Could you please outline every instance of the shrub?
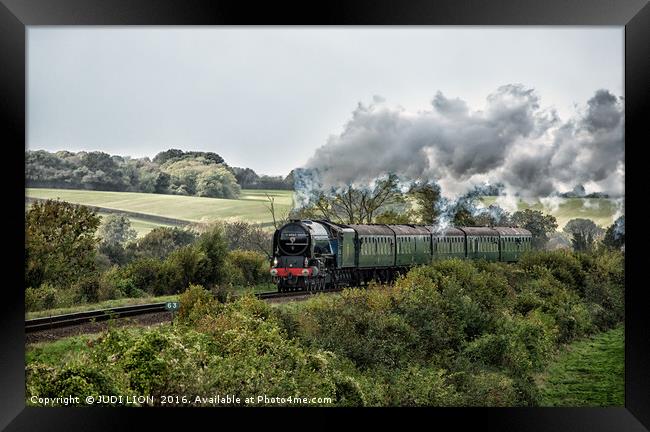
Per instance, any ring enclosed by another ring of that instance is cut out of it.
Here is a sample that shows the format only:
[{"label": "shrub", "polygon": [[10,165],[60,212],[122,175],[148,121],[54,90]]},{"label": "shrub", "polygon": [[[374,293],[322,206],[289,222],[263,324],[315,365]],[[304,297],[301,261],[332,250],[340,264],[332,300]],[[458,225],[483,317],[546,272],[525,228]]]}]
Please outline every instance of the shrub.
[{"label": "shrub", "polygon": [[226,264],[230,275],[230,282],[234,285],[243,285],[250,286],[270,281],[269,266],[266,256],[260,253],[252,251],[235,250],[228,253],[226,260]]},{"label": "shrub", "polygon": [[34,311],[46,309],[51,309],[57,306],[57,289],[49,283],[46,283],[37,288],[26,288],[25,293],[25,305],[26,311]]},{"label": "shrub", "polygon": [[168,378],[171,365],[161,357],[161,351],[170,344],[164,334],[156,332],[150,332],[145,334],[140,338],[125,352],[120,361],[120,365],[127,374],[129,380],[130,388],[139,394],[145,396],[152,396],[159,397],[163,392],[165,388],[165,382]]},{"label": "shrub", "polygon": [[98,293],[99,300],[104,300],[125,297],[140,297],[146,294],[142,289],[138,289],[133,279],[128,274],[127,270],[114,266],[100,276],[100,285]]},{"label": "shrub", "polygon": [[192,244],[196,240],[196,235],[193,231],[176,227],[156,227],[140,239],[130,243],[127,246],[127,252],[135,258],[141,258],[146,257],[151,258],[164,259],[172,252],[178,248]]},{"label": "shrub", "polygon": [[165,270],[164,263],[156,259],[150,258],[141,258],[132,262],[128,265],[120,272],[120,276],[123,278],[123,282],[119,282],[128,290],[138,290],[155,295],[162,295],[167,293],[167,286],[165,278],[166,274]]},{"label": "shrub", "polygon": [[209,283],[218,284],[225,282],[227,279],[227,274],[224,270],[224,263],[226,259],[227,251],[227,244],[224,238],[223,229],[219,225],[215,225],[209,230],[201,235],[197,242],[198,249],[204,253],[209,262],[208,271],[206,278]]},{"label": "shrub", "polygon": [[198,248],[191,245],[180,248],[172,252],[164,262],[165,275],[167,277],[165,293],[170,294],[182,292],[189,285],[193,283],[206,284],[213,282],[211,275],[212,271],[210,262],[205,253]]},{"label": "shrub", "polygon": [[571,289],[575,290],[580,293],[584,292],[586,273],[583,271],[581,263],[576,254],[566,250],[557,250],[553,251],[537,251],[524,254],[518,264],[520,268],[530,271],[534,271],[536,266],[549,270],[556,279]]},{"label": "shrub", "polygon": [[357,366],[362,369],[379,365],[396,366],[407,360],[409,354],[417,343],[415,332],[402,317],[391,312],[390,294],[386,290],[370,289],[368,291],[352,290],[344,290],[340,297],[322,297],[317,299],[300,309],[301,313],[297,318],[300,323],[299,337],[308,343],[320,348],[333,351],[347,357]]},{"label": "shrub", "polygon": [[[26,369],[27,389],[27,401],[32,406],[31,396],[36,396],[44,398],[58,398],[79,397],[79,404],[71,403],[71,405],[84,406],[86,396],[109,395],[115,395],[123,393],[106,371],[97,365],[79,364],[66,365],[60,371],[42,364],[37,363],[28,365]],[[60,402],[60,406],[65,405]]]},{"label": "shrub", "polygon": [[186,324],[193,324],[205,316],[213,314],[219,310],[215,297],[208,291],[199,285],[190,285],[186,291],[179,296],[180,308],[176,317],[179,323]]},{"label": "shrub", "polygon": [[91,274],[80,279],[72,285],[71,290],[74,294],[76,303],[90,303],[98,301],[98,293],[100,284],[97,275]]},{"label": "shrub", "polygon": [[447,382],[447,371],[437,368],[433,365],[426,367],[411,365],[399,370],[392,376],[389,388],[388,405],[393,406],[457,406],[461,404],[461,397],[457,392],[454,386]]},{"label": "shrub", "polygon": [[462,406],[499,407],[517,406],[520,402],[515,381],[504,373],[492,371],[481,371],[476,373],[471,374],[466,378],[466,382],[460,393],[462,396]]}]

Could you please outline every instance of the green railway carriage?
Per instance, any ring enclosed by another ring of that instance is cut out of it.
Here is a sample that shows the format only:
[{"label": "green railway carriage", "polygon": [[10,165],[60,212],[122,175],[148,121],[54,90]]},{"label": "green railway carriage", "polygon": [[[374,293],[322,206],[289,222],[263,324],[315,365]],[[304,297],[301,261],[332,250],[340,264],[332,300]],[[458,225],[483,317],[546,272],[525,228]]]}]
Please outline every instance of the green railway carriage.
[{"label": "green railway carriage", "polygon": [[359,268],[364,268],[387,267],[395,266],[395,232],[385,225],[361,225],[351,224],[345,226],[354,230],[357,234],[357,264]]},{"label": "green railway carriage", "polygon": [[484,227],[462,227],[458,228],[465,233],[467,246],[466,255],[468,259],[484,259],[490,261],[499,261],[499,234],[495,229]]},{"label": "green railway carriage", "polygon": [[440,232],[436,232],[433,226],[427,226],[428,230],[432,232],[432,258],[438,260],[442,259],[459,258],[463,259],[467,256],[465,251],[466,245],[465,233],[459,229],[455,228],[448,228],[444,229]]},{"label": "green railway carriage", "polygon": [[499,261],[512,262],[518,261],[523,253],[532,249],[531,240],[531,233],[527,230],[519,228],[503,227],[496,227],[493,229],[499,233],[500,248],[499,246],[500,254]]},{"label": "green railway carriage", "polygon": [[429,230],[422,226],[408,225],[386,225],[393,231],[395,236],[396,249],[395,266],[409,266],[429,263],[432,257],[431,234]]}]

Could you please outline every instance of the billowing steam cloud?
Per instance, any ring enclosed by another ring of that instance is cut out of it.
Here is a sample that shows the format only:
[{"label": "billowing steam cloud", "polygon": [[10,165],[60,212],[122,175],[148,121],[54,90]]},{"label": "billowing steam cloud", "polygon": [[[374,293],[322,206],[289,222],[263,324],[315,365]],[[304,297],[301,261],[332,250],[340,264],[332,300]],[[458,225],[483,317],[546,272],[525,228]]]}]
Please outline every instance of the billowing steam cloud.
[{"label": "billowing steam cloud", "polygon": [[437,181],[444,196],[451,197],[460,196],[478,185],[503,184],[505,196],[529,198],[545,197],[571,190],[578,184],[584,185],[587,192],[602,192],[615,196],[623,195],[624,163],[624,99],[601,89],[570,119],[563,122],[554,110],[541,108],[539,97],[534,90],[520,85],[511,84],[500,87],[487,97],[485,108],[474,112],[463,100],[445,97],[440,91],[432,98],[432,110],[413,112],[390,106],[377,96],[370,105],[359,104],[340,135],[330,137],[324,146],[318,149],[297,176],[296,187],[299,193],[308,193],[311,188],[329,189],[350,184],[360,186],[371,184],[374,180],[391,172],[406,180]]}]

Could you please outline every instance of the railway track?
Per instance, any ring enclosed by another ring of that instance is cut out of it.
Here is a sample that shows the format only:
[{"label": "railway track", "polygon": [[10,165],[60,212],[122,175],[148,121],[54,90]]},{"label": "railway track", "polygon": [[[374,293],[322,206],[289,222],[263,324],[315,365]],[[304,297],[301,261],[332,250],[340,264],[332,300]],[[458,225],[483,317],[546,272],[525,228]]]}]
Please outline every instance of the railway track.
[{"label": "railway track", "polygon": [[[25,332],[29,333],[52,329],[68,327],[94,322],[105,321],[111,319],[136,316],[167,311],[165,302],[157,303],[118,307],[107,309],[80,312],[33,319],[25,321]],[[255,295],[260,299],[265,300],[309,296],[314,294],[341,291],[341,289],[326,290],[310,292],[299,291],[293,292],[277,292],[259,293]]]}]

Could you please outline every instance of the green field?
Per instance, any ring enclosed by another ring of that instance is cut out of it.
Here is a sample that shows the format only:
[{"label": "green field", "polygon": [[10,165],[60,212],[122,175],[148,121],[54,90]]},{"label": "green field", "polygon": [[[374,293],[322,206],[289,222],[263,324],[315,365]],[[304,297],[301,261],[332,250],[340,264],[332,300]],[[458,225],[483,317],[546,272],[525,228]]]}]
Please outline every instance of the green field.
[{"label": "green field", "polygon": [[[241,220],[256,223],[268,224],[272,221],[267,206],[266,193],[275,198],[276,214],[286,214],[292,207],[293,196],[292,191],[280,190],[243,190],[240,199],[223,199],[187,196],[122,192],[30,188],[25,190],[28,197],[47,199],[59,198],[69,202],[117,210],[140,213],[143,217],[130,217],[133,226],[142,236],[158,225],[164,227],[165,223],[146,219],[147,215],[168,217],[190,222],[203,222],[219,220]],[[554,206],[544,205],[540,200],[533,203],[518,202],[518,209],[531,208],[556,216],[560,230],[572,218],[588,218],[604,228],[613,223],[617,210],[616,200],[604,199],[561,198],[555,200],[558,204]],[[496,197],[485,197],[481,200],[486,206],[495,202]]]},{"label": "green field", "polygon": [[293,191],[279,190],[243,190],[240,199],[223,199],[187,196],[122,192],[29,188],[26,192],[26,196],[34,198],[49,199],[59,199],[77,204],[81,204],[131,212],[136,212],[142,214],[144,218],[131,218],[133,227],[142,235],[149,231],[156,226],[166,225],[160,222],[146,220],[146,215],[169,217],[190,222],[205,222],[219,220],[241,220],[256,223],[271,223],[272,219],[267,207],[267,193],[275,199],[276,214],[281,215],[287,212],[292,206]]},{"label": "green field", "polygon": [[599,334],[589,339],[572,343],[555,360],[540,379],[541,395],[541,406],[592,406],[607,407],[624,405],[624,330],[622,326],[607,332]]},{"label": "green field", "polygon": [[[616,200],[604,198],[558,198],[554,200],[559,204],[555,206],[549,205],[545,205],[539,200],[532,203],[528,203],[522,200],[518,201],[517,205],[519,210],[527,208],[541,211],[545,213],[552,214],[557,220],[560,231],[568,221],[575,218],[581,218],[590,219],[603,228],[610,226],[614,221],[618,209]],[[494,203],[498,197],[485,197],[480,200],[487,206]]]}]

